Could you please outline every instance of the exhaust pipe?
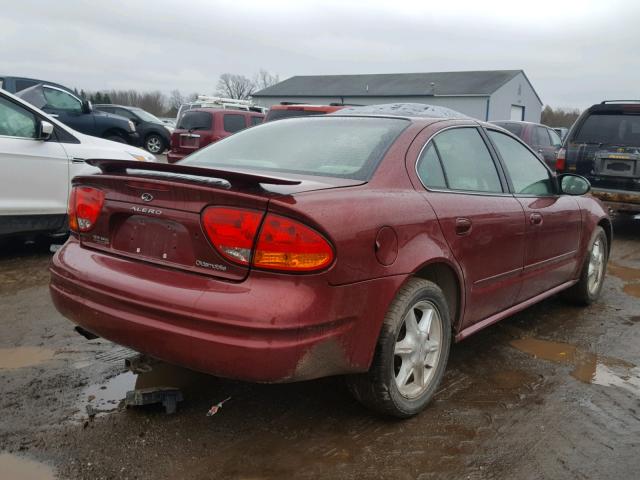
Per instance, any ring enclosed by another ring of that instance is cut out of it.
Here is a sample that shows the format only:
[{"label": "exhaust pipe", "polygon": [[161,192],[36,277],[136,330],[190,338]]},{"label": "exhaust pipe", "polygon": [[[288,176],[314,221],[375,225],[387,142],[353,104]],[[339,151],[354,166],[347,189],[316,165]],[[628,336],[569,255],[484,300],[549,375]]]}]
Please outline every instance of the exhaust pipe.
[{"label": "exhaust pipe", "polygon": [[100,337],[77,325],[74,329],[76,332],[84,337],[88,340],[92,340],[96,339]]}]

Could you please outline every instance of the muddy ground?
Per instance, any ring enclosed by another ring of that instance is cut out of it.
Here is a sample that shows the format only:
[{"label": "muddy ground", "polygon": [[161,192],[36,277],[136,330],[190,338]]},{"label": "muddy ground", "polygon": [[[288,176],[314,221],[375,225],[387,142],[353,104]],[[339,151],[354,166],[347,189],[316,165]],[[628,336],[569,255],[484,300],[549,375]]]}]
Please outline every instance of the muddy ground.
[{"label": "muddy ground", "polygon": [[[46,246],[31,245],[3,246],[0,255],[0,473],[1,478],[111,479],[208,478],[278,479],[282,478],[505,479],[639,479],[640,473],[640,223],[617,223],[611,261],[601,301],[586,310],[570,306],[555,297],[484,331],[453,347],[448,371],[439,393],[425,413],[405,421],[382,419],[367,412],[350,397],[340,377],[289,385],[255,385],[221,380],[162,365],[145,374],[124,373],[123,360],[132,352],[104,341],[83,339],[53,308],[47,291],[49,253]],[[166,415],[161,406],[125,408],[120,403],[127,390],[160,382],[181,387],[185,398],[174,415]],[[231,396],[215,416],[205,416],[212,405]]]}]

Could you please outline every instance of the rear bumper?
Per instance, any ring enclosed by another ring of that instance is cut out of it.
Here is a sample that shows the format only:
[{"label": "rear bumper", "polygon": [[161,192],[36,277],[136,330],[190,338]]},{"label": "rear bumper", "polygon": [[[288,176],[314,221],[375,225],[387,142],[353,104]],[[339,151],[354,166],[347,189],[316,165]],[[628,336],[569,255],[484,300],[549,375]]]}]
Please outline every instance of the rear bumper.
[{"label": "rear bumper", "polygon": [[69,319],[93,333],[159,359],[218,376],[260,382],[282,382],[303,380],[325,376],[366,371],[372,358],[381,324],[389,304],[405,277],[394,276],[342,286],[329,286],[324,275],[298,276],[252,272],[243,283],[233,283],[162,268],[141,262],[134,262],[83,248],[72,237],[52,259],[50,291],[56,308]]},{"label": "rear bumper", "polygon": [[605,189],[596,187],[591,190],[591,194],[602,201],[606,206],[613,210],[623,212],[636,213],[640,212],[640,191]]}]

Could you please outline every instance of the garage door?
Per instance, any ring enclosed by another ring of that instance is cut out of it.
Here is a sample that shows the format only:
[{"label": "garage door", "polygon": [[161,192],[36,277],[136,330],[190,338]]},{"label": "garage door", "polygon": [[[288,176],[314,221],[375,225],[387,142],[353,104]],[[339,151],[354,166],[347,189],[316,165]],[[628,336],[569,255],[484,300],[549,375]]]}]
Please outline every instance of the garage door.
[{"label": "garage door", "polygon": [[524,120],[524,106],[515,105],[511,105],[511,113],[510,118],[511,120],[522,121]]}]

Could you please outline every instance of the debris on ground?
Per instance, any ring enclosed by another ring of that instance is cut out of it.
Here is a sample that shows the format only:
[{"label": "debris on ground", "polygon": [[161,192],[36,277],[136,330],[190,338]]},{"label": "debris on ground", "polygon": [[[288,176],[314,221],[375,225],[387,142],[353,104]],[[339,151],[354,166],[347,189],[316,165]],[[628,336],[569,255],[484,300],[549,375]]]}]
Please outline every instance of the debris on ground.
[{"label": "debris on ground", "polygon": [[212,416],[216,414],[222,407],[222,405],[231,399],[231,397],[227,397],[227,398],[218,403],[213,405],[208,411],[206,415],[207,416]]}]

